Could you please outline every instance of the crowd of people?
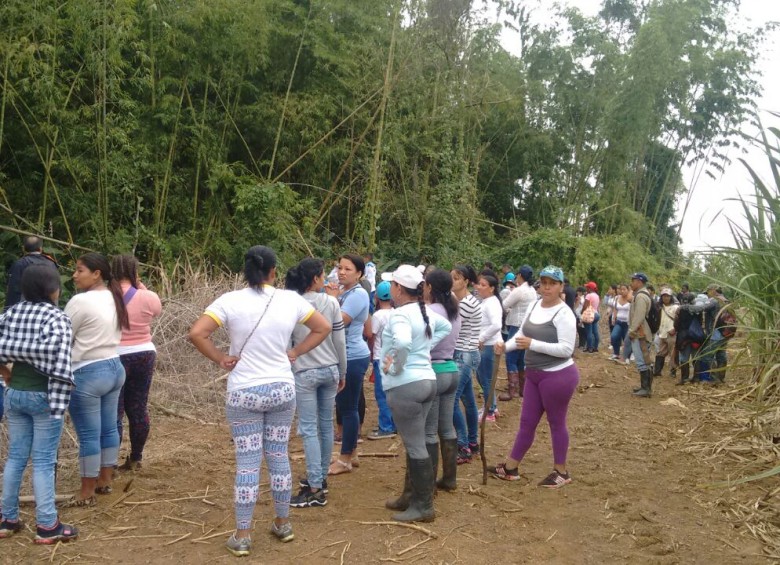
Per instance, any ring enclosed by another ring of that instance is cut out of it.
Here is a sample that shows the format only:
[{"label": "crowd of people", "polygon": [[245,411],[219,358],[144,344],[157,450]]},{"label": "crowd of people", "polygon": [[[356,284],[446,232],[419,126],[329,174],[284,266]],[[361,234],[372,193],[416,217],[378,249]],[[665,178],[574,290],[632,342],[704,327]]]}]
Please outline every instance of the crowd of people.
[{"label": "crowd of people", "polygon": [[[188,337],[201,354],[228,372],[225,411],[235,449],[234,513],[236,526],[226,545],[231,554],[242,557],[251,553],[252,518],[258,497],[262,463],[265,458],[275,515],[270,530],[283,543],[294,539],[289,509],[327,506],[330,478],[354,471],[360,464],[357,452],[365,413],[364,378],[373,378],[378,425],[366,438],[376,440],[400,436],[406,452],[406,469],[399,495],[384,503],[398,522],[433,521],[435,492],[456,490],[457,468],[479,455],[478,424],[500,418],[499,403],[522,398],[519,425],[513,447],[502,462],[489,467],[493,477],[514,482],[544,413],[550,428],[553,452],[552,472],[537,484],[546,488],[562,488],[573,481],[567,467],[569,404],[580,379],[574,351],[599,352],[601,315],[605,315],[615,362],[635,362],[641,378],[635,395],[650,397],[653,377],[661,374],[668,356],[672,375],[680,374],[680,383],[706,379],[722,382],[726,375],[725,342],[731,335],[726,300],[714,284],[703,298],[664,287],[657,298],[644,273],[633,273],[629,283],[611,285],[602,299],[595,281],[573,289],[560,267],[549,265],[536,274],[531,266],[495,268],[487,262],[479,272],[467,264],[445,268],[405,265],[379,275],[370,255],[343,254],[329,272],[323,259],[306,258],[279,276],[275,251],[256,245],[245,254],[245,288],[219,296],[192,325]],[[140,282],[136,258],[86,253],[77,260],[72,279],[78,292],[59,310],[60,280],[56,264],[43,255],[38,238],[27,238],[21,266],[10,279],[17,301],[8,300],[0,321],[0,368],[7,388],[4,399],[10,449],[3,478],[1,539],[22,531],[18,507],[22,473],[32,456],[38,543],[48,544],[77,538],[76,527],[60,522],[54,500],[57,454],[64,414],[68,409],[78,436],[81,489],[65,506],[94,506],[99,495],[111,493],[115,470],[140,470],[150,427],[147,403],[155,362],[151,325],[161,311],[160,299]],[[306,471],[296,495],[287,447],[295,420],[305,453]],[[501,395],[494,395],[496,366],[504,354],[508,386]],[[128,416],[130,448],[124,463],[118,464],[124,414]],[[226,329],[230,343],[226,352],[211,339],[219,327]],[[483,401],[479,409],[474,378]]]}]

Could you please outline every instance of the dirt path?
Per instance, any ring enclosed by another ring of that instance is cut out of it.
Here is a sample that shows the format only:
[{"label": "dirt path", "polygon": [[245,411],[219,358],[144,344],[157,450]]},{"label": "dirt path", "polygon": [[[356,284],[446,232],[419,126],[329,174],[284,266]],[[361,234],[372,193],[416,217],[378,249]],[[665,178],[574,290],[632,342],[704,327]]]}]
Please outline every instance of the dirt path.
[{"label": "dirt path", "polygon": [[[758,542],[729,525],[721,511],[709,509],[719,493],[696,488],[697,484],[723,478],[681,450],[685,434],[700,432],[695,403],[700,386],[682,390],[667,376],[659,381],[653,400],[634,399],[628,392],[637,379],[635,369],[609,362],[604,352],[592,355],[578,354],[582,390],[575,395],[569,421],[572,441],[569,462],[574,484],[555,492],[534,486],[551,470],[551,451],[546,423],[541,424],[535,444],[522,465],[523,481],[507,483],[490,478],[483,487],[479,462],[459,466],[458,492],[439,494],[435,501],[437,521],[424,525],[437,535],[429,540],[425,533],[392,525],[362,524],[389,520],[391,513],[383,508],[384,500],[398,492],[402,478],[403,458],[362,457],[359,470],[331,480],[329,502],[326,508],[291,509],[296,541],[282,545],[267,533],[273,509],[265,486],[257,509],[252,562],[295,563],[302,559],[312,563],[627,563],[764,563]],[[110,560],[119,563],[194,563],[233,559],[222,547],[233,524],[231,505],[233,458],[227,425],[202,425],[156,414],[144,469],[134,476],[125,474],[116,483],[115,493],[101,498],[97,509],[62,511],[63,519],[77,522],[84,534],[78,542],[51,549],[30,545],[31,532],[0,543],[0,563],[18,563],[51,559],[55,562]],[[498,462],[511,446],[517,427],[520,402],[501,403],[502,418],[487,431],[488,462]],[[404,451],[397,440],[362,443],[361,452]],[[60,482],[60,490],[75,489],[77,483],[71,458]],[[294,477],[304,473],[300,440],[292,442]],[[688,408],[659,404],[673,394]],[[366,430],[376,421],[373,411],[366,418]]]}]

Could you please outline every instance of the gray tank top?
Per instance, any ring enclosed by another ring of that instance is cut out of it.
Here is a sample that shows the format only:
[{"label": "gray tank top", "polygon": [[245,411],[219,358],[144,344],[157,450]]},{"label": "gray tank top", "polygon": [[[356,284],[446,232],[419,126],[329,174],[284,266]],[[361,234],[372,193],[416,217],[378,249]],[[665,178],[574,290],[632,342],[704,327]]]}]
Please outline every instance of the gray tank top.
[{"label": "gray tank top", "polygon": [[[522,328],[522,334],[532,339],[547,343],[558,343],[558,338],[557,329],[553,323],[556,316],[560,313],[561,309],[566,308],[566,304],[561,305],[550,320],[541,324],[532,323],[530,320],[533,310],[539,302],[536,302],[526,316]],[[539,370],[545,370],[561,364],[566,361],[566,358],[557,357],[534,351],[528,349],[525,355],[525,363],[528,368]]]}]

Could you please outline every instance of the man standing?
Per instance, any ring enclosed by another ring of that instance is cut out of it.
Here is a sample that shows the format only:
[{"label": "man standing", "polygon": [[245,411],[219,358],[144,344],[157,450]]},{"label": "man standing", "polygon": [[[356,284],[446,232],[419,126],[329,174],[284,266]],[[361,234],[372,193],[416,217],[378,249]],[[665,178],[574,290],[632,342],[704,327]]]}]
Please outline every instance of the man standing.
[{"label": "man standing", "polygon": [[674,327],[678,306],[673,303],[673,294],[671,289],[667,287],[661,290],[660,323],[657,335],[657,351],[655,359],[655,364],[653,376],[661,376],[664,366],[666,357],[670,356],[670,376],[675,377],[676,373],[677,361],[675,351],[676,332]]},{"label": "man standing", "polygon": [[[709,373],[716,383],[724,383],[727,365],[726,345],[727,341],[718,325],[719,315],[727,301],[717,284],[713,283],[707,286],[707,300],[701,303],[684,305],[679,308],[694,314],[704,313],[704,332],[706,336],[706,340],[697,355],[700,373]],[[711,366],[714,359],[715,367]]]},{"label": "man standing", "polygon": [[24,256],[13,263],[8,273],[8,283],[4,311],[21,301],[22,297],[20,287],[22,275],[29,266],[39,264],[49,266],[57,272],[57,266],[55,261],[51,258],[43,253],[42,244],[42,238],[35,236],[26,236],[23,240],[23,244]]},{"label": "man standing", "polygon": [[650,359],[650,342],[653,336],[646,318],[649,311],[652,306],[652,299],[645,286],[648,280],[644,273],[638,272],[631,276],[630,286],[634,294],[634,298],[630,306],[628,334],[631,341],[633,355],[640,374],[640,387],[634,390],[634,395],[642,397],[651,397],[651,392],[653,375],[648,363]]}]

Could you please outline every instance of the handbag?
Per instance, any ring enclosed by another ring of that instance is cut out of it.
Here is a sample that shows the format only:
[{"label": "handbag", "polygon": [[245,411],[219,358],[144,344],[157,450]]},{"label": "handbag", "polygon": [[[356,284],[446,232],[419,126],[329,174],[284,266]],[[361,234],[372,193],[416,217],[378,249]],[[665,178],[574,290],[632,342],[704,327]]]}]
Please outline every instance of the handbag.
[{"label": "handbag", "polygon": [[591,307],[589,307],[581,313],[581,322],[589,324],[595,322],[595,310]]}]

